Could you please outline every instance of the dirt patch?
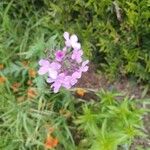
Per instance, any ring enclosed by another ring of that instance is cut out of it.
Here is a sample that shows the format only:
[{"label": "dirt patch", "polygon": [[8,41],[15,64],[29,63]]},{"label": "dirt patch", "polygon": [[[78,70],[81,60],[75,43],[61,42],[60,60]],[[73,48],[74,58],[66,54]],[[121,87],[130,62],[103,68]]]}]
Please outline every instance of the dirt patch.
[{"label": "dirt patch", "polygon": [[96,68],[92,63],[91,65],[90,63],[88,72],[84,73],[83,74],[81,78],[76,86],[77,87],[85,88],[93,90],[98,90],[102,88],[105,90],[116,91],[120,92],[130,97],[138,98],[138,99],[142,97],[143,87],[143,86],[136,83],[137,82],[132,80],[132,81],[125,77],[121,79],[113,81],[110,82],[105,76],[106,75],[101,74],[97,74],[96,72]]}]

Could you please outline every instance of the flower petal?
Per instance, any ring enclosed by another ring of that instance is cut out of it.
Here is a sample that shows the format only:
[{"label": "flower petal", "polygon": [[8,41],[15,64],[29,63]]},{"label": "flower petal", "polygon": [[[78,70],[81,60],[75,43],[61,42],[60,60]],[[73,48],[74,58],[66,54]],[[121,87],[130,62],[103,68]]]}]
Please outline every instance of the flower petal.
[{"label": "flower petal", "polygon": [[71,87],[70,80],[71,82],[71,76],[67,76],[64,78],[63,85],[64,87],[68,89],[72,88]]},{"label": "flower petal", "polygon": [[40,67],[39,71],[38,69],[38,74],[41,75],[43,75],[47,73],[48,72],[48,68],[44,66],[42,67]]},{"label": "flower petal", "polygon": [[87,65],[89,62],[89,60],[87,60],[83,62],[82,65],[83,67]]},{"label": "flower petal", "polygon": [[56,79],[58,74],[57,71],[50,68],[49,67],[48,73],[49,71],[49,77],[53,78],[51,79]]},{"label": "flower petal", "polygon": [[65,53],[66,52],[59,50],[55,52],[55,59],[58,61],[62,61],[63,57],[64,59]]},{"label": "flower petal", "polygon": [[56,82],[51,85],[52,89],[53,87],[54,93],[57,93],[59,90],[61,86],[61,83],[57,82]]},{"label": "flower petal", "polygon": [[49,66],[49,64],[50,64],[48,60],[44,59],[42,59],[39,61],[39,65],[42,66]]},{"label": "flower petal", "polygon": [[70,38],[71,42],[72,43],[76,43],[78,40],[77,36],[74,34],[73,35],[72,34]]},{"label": "flower petal", "polygon": [[73,73],[72,76],[74,78],[79,78],[77,79],[81,78],[81,72],[77,71]]},{"label": "flower petal", "polygon": [[70,82],[70,83],[72,86],[76,84],[77,83],[77,79],[73,78],[72,78]]},{"label": "flower petal", "polygon": [[72,46],[73,48],[78,50],[81,49],[81,44],[79,43],[72,43]]},{"label": "flower petal", "polygon": [[54,79],[50,78],[49,77],[46,81],[48,82],[46,83],[51,83],[55,81]]},{"label": "flower petal", "polygon": [[64,35],[65,40],[69,40],[69,33],[68,32],[64,32],[63,37]]},{"label": "flower petal", "polygon": [[81,63],[82,61],[82,60],[81,56],[80,56],[76,58],[77,63]]},{"label": "flower petal", "polygon": [[89,67],[88,66],[84,66],[82,69],[82,72],[86,72],[87,71]]},{"label": "flower petal", "polygon": [[70,40],[66,40],[68,41],[65,41],[65,45],[68,47],[71,47],[71,43]]},{"label": "flower petal", "polygon": [[51,68],[54,70],[58,70],[62,67],[61,66],[60,64],[56,62],[52,62],[50,65],[50,69]]}]

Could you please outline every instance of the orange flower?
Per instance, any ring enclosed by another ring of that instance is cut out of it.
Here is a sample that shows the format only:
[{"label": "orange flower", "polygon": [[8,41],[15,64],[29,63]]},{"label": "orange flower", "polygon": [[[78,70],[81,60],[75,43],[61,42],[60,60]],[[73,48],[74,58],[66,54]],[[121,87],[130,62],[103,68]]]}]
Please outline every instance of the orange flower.
[{"label": "orange flower", "polygon": [[37,93],[35,89],[34,88],[30,88],[27,90],[27,94],[28,98],[35,98],[37,95]]},{"label": "orange flower", "polygon": [[26,82],[28,83],[26,84],[31,86],[33,84],[32,81],[33,80],[29,80]]},{"label": "orange flower", "polygon": [[86,91],[85,89],[81,88],[77,88],[76,90],[76,94],[81,97],[83,97],[85,95]]},{"label": "orange flower", "polygon": [[15,83],[10,87],[12,88],[14,92],[16,92],[20,89],[18,89],[21,85],[21,84],[17,82]]},{"label": "orange flower", "polygon": [[30,68],[28,72],[29,76],[30,77],[35,78],[36,76],[36,71],[35,70],[31,68],[31,70]]},{"label": "orange flower", "polygon": [[58,144],[58,139],[56,138],[51,137],[53,136],[48,136],[45,143],[45,148],[50,149],[51,149],[57,146]]},{"label": "orange flower", "polygon": [[21,62],[24,67],[27,68],[29,64],[28,61],[23,61]]},{"label": "orange flower", "polygon": [[0,77],[0,84],[3,84],[6,80],[7,79],[1,76]]},{"label": "orange flower", "polygon": [[1,71],[4,67],[4,65],[2,64],[0,64],[0,69]]}]

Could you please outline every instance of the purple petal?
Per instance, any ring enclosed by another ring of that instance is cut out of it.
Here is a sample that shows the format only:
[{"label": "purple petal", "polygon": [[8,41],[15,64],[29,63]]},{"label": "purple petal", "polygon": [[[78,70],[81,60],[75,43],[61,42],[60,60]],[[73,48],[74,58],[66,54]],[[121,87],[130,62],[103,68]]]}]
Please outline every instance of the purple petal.
[{"label": "purple petal", "polygon": [[65,44],[67,47],[71,47],[71,43],[70,40],[66,40],[65,43]]},{"label": "purple petal", "polygon": [[82,72],[86,72],[87,71],[89,67],[87,66],[86,66],[82,68]]},{"label": "purple petal", "polygon": [[72,58],[74,60],[76,56],[74,52],[71,56],[71,60]]},{"label": "purple petal", "polygon": [[78,39],[76,35],[74,34],[70,37],[71,43],[77,43]]},{"label": "purple petal", "polygon": [[52,62],[50,65],[50,69],[51,68],[55,70],[59,70],[61,67],[61,65],[60,64],[56,62]]},{"label": "purple petal", "polygon": [[83,50],[79,50],[79,53],[82,57],[83,53]]},{"label": "purple petal", "polygon": [[72,77],[76,79],[77,77],[78,79],[81,78],[81,72],[76,71],[76,73],[75,71],[72,75]]},{"label": "purple petal", "polygon": [[82,65],[83,66],[87,65],[89,62],[89,60],[87,60],[83,62]]},{"label": "purple petal", "polygon": [[82,59],[79,55],[77,58],[76,56],[76,61],[79,63],[83,62],[82,61]]},{"label": "purple petal", "polygon": [[83,55],[83,51],[81,50],[74,49],[73,52],[72,56],[71,57],[74,61],[74,59],[79,63],[83,62],[82,61],[81,55],[82,56]]},{"label": "purple petal", "polygon": [[64,59],[65,53],[66,52],[59,50],[57,51],[56,51],[55,55],[55,59],[58,61],[62,61],[63,57]]},{"label": "purple petal", "polygon": [[67,47],[64,47],[63,50],[64,53],[68,52],[67,51]]},{"label": "purple petal", "polygon": [[42,66],[49,66],[49,64],[50,64],[48,60],[44,59],[42,59],[39,61],[39,65]]},{"label": "purple petal", "polygon": [[73,78],[72,78],[70,82],[70,83],[72,86],[76,84],[77,83],[77,79]]},{"label": "purple petal", "polygon": [[64,35],[65,40],[69,40],[69,33],[68,32],[64,32],[63,37]]},{"label": "purple petal", "polygon": [[56,82],[52,84],[51,86],[53,89],[55,94],[56,93],[59,91],[59,90],[61,86],[62,85],[58,82]]},{"label": "purple petal", "polygon": [[63,73],[61,73],[57,76],[60,78],[64,78],[65,76],[65,74]]},{"label": "purple petal", "polygon": [[71,88],[71,83],[70,85],[71,80],[71,76],[67,76],[64,78],[63,85],[64,87],[68,89]]},{"label": "purple petal", "polygon": [[38,74],[41,75],[43,75],[47,73],[49,68],[44,66],[45,67],[40,67],[39,71],[38,69]]},{"label": "purple petal", "polygon": [[73,59],[75,59],[78,54],[78,50],[74,49],[71,57]]},{"label": "purple petal", "polygon": [[51,79],[56,79],[58,75],[58,72],[57,71],[50,68],[49,67],[48,74],[49,72],[49,77],[53,78]]},{"label": "purple petal", "polygon": [[49,77],[46,81],[49,83],[51,83],[55,81],[54,79],[50,78]]},{"label": "purple petal", "polygon": [[63,88],[64,87],[68,89],[72,88],[71,87],[70,83],[68,82],[67,82],[63,84]]},{"label": "purple petal", "polygon": [[79,43],[72,43],[72,46],[73,48],[78,50],[81,49],[81,44]]}]

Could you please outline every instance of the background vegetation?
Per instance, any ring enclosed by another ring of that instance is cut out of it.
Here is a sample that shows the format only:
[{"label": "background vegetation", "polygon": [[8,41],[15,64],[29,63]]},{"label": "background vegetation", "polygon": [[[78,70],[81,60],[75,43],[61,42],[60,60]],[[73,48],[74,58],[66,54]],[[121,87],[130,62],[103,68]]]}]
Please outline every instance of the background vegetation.
[{"label": "background vegetation", "polygon": [[35,1],[36,0],[26,1],[6,0],[0,2],[0,20],[2,25],[0,29],[1,31],[1,44],[0,48],[1,54],[1,58],[6,58],[2,61],[6,63],[13,54],[18,53],[22,56],[27,51],[35,44],[32,48],[37,55],[42,48],[43,42],[47,40],[48,37],[58,34],[62,35],[64,31],[75,33],[79,36],[85,52],[89,57],[99,63],[99,65],[103,68],[105,72],[112,77],[117,77],[121,75],[131,75],[144,81],[149,81],[150,73],[150,55],[149,51],[150,25],[149,23],[150,15],[149,11],[150,7],[150,0],[131,0],[127,1],[123,0],[119,1],[106,0],[106,1],[93,0],[83,1],[74,0],[56,1],[43,0]]}]

